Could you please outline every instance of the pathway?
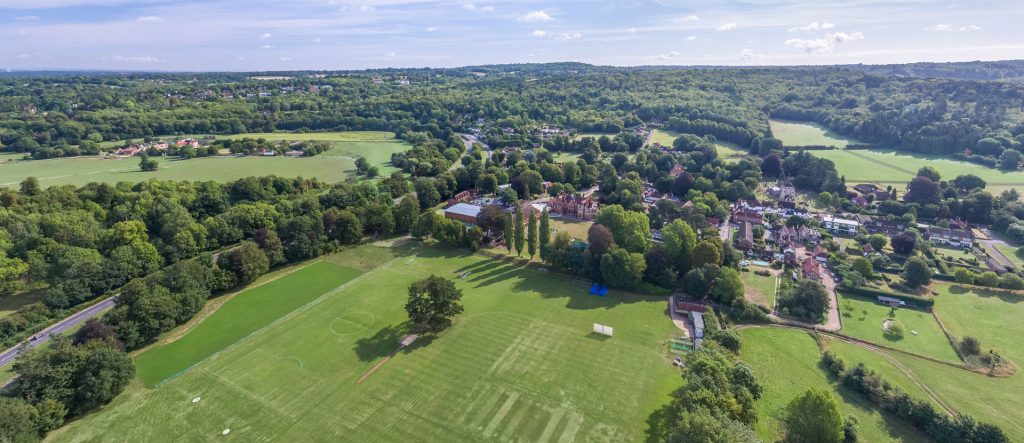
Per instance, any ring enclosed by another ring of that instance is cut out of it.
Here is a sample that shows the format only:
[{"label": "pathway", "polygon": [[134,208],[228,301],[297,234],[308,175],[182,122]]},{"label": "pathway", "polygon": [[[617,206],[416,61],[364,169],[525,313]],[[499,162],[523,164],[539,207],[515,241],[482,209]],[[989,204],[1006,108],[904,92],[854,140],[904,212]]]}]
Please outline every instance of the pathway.
[{"label": "pathway", "polygon": [[695,333],[692,325],[686,316],[677,313],[672,305],[672,299],[671,295],[668,299],[668,311],[671,318],[676,327],[685,333],[687,337],[694,337]]}]

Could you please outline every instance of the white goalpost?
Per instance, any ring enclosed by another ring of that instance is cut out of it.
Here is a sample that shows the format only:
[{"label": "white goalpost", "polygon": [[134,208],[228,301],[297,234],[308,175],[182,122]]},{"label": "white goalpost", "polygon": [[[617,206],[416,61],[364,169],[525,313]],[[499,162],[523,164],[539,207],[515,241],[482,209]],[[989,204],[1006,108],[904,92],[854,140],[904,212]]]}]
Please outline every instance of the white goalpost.
[{"label": "white goalpost", "polygon": [[613,328],[609,326],[603,325],[594,322],[593,327],[593,332],[599,334],[609,336],[613,336]]}]

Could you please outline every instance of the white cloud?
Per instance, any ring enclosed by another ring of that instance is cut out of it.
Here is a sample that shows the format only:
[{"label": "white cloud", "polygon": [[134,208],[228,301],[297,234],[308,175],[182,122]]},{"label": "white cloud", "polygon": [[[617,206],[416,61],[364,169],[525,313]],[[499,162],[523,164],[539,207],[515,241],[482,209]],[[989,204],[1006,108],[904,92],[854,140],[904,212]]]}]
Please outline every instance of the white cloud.
[{"label": "white cloud", "polygon": [[551,21],[554,19],[543,10],[538,10],[529,12],[525,15],[518,18],[518,21],[525,22],[534,22]]},{"label": "white cloud", "polygon": [[677,23],[682,23],[695,22],[699,20],[699,17],[696,15],[687,15],[689,16],[680,17],[674,20],[676,24]]},{"label": "white cloud", "polygon": [[756,53],[751,49],[747,48],[743,48],[739,54],[739,59],[747,61],[753,61],[762,63],[765,62],[766,57],[764,54]]},{"label": "white cloud", "polygon": [[384,55],[387,57],[396,57],[396,52],[392,51],[389,52]]},{"label": "white cloud", "polygon": [[547,32],[543,30],[534,30],[530,35],[534,37],[545,37],[547,34]]},{"label": "white cloud", "polygon": [[359,11],[364,12],[371,12],[375,10],[376,9],[372,6],[368,5],[362,5],[359,7]]},{"label": "white cloud", "polygon": [[849,34],[841,32],[827,34],[823,38],[813,39],[801,39],[797,38],[786,40],[785,45],[801,49],[808,53],[818,54],[832,52],[836,45],[855,40],[860,40],[864,38],[863,33],[857,32]]},{"label": "white cloud", "polygon": [[788,29],[788,32],[807,31],[813,31],[830,29],[836,26],[832,23],[828,22],[824,22],[820,23],[816,21],[804,26],[799,26]]},{"label": "white cloud", "polygon": [[437,27],[435,26],[430,26],[426,28],[425,27],[425,31],[429,32],[433,32],[437,30]]},{"label": "white cloud", "polygon": [[723,24],[716,28],[717,31],[728,31],[733,30],[737,28],[737,24],[734,22],[728,22],[730,23]]},{"label": "white cloud", "polygon": [[272,38],[272,34],[268,33],[264,33],[257,37],[261,40],[267,40],[271,38]]},{"label": "white cloud", "polygon": [[162,23],[165,21],[162,17],[156,16],[141,16],[136,18],[136,22],[141,23]]},{"label": "white cloud", "polygon": [[661,60],[668,60],[676,57],[680,54],[676,51],[671,51],[667,53],[659,55],[657,58]]},{"label": "white cloud", "polygon": [[688,42],[694,41],[698,38],[694,35],[686,36],[684,40]]},{"label": "white cloud", "polygon": [[269,44],[265,44],[260,47],[262,49],[269,49],[273,48],[273,46]]},{"label": "white cloud", "polygon": [[107,61],[132,62],[151,63],[156,63],[165,61],[156,57],[150,56],[128,56],[117,55],[113,56],[107,57],[102,57],[102,60]]},{"label": "white cloud", "polygon": [[573,32],[575,33],[563,33],[556,36],[557,39],[564,40],[573,40],[582,38],[582,34],[578,32]]},{"label": "white cloud", "polygon": [[495,11],[493,6],[481,6],[479,7],[473,3],[467,2],[462,5],[462,9],[470,11],[489,12]]},{"label": "white cloud", "polygon": [[961,26],[957,27],[949,24],[938,24],[930,26],[924,28],[925,31],[934,32],[954,32],[958,31],[963,32],[977,31],[981,29],[979,26],[973,24]]},{"label": "white cloud", "polygon": [[290,61],[291,59],[291,57],[280,57],[280,60],[283,61]]}]

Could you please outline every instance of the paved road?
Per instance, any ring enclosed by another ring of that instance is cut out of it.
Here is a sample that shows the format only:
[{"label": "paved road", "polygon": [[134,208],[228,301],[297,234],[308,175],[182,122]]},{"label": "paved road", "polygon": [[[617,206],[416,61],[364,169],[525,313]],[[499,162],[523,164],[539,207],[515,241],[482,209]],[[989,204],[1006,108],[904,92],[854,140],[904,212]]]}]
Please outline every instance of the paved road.
[{"label": "paved road", "polygon": [[95,317],[114,306],[116,295],[103,300],[98,303],[72,315],[36,334],[38,338],[34,340],[29,339],[7,350],[0,354],[0,368],[14,361],[19,354],[25,350],[37,347],[47,342],[50,334],[61,333],[66,331],[84,322],[90,318]]}]

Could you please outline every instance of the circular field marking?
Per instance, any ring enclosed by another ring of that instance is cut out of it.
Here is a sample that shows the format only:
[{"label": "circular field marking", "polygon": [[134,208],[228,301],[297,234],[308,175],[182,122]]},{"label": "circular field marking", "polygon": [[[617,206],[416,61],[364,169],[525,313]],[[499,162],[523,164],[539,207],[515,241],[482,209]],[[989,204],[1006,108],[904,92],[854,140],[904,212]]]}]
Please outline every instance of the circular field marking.
[{"label": "circular field marking", "polygon": [[304,364],[303,360],[297,357],[291,356],[279,356],[276,358],[280,359],[292,361],[296,362],[298,365],[298,369],[302,369],[304,368]]},{"label": "circular field marking", "polygon": [[331,332],[338,336],[345,336],[361,332],[373,326],[376,320],[375,315],[369,312],[363,311],[353,311],[339,316],[331,323],[330,328]]},{"label": "circular field marking", "polygon": [[192,403],[199,403],[197,402],[201,401],[201,397],[197,397],[199,396],[196,397],[192,399]]},{"label": "circular field marking", "polygon": [[222,435],[226,435],[230,433],[232,431],[229,429],[225,429],[222,431]]}]

